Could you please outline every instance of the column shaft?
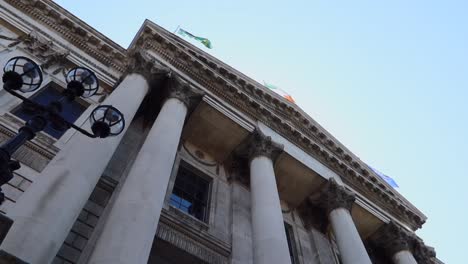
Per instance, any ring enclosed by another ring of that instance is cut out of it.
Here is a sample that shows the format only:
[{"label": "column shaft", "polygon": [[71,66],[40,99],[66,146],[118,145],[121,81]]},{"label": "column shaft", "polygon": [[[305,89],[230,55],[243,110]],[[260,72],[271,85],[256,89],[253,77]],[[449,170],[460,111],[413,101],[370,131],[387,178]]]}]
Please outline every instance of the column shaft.
[{"label": "column shaft", "polygon": [[[34,182],[21,197],[8,214],[15,221],[1,246],[2,250],[29,263],[50,263],[57,253],[73,224],[89,197],[125,132],[124,130],[120,135],[111,138],[101,139],[92,139],[79,133],[75,134],[65,146],[48,165]],[[103,103],[110,104],[118,108],[123,114],[128,123],[132,120],[140,104],[148,90],[148,84],[142,76],[137,74],[132,74],[127,76],[111,95]]]},{"label": "column shaft", "polygon": [[404,251],[400,251],[393,255],[392,259],[393,263],[398,264],[418,264],[413,255],[410,251],[406,250],[402,250]]},{"label": "column shaft", "polygon": [[250,181],[252,205],[252,226],[253,232],[254,264],[264,264],[279,263],[286,264],[291,263],[280,203],[272,160],[265,156],[261,155],[253,158],[250,164]]},{"label": "column shaft", "polygon": [[360,236],[356,228],[352,218],[348,209],[342,208],[341,207],[335,209],[330,212],[329,216],[330,220],[343,263],[346,264],[371,264],[371,262]]},{"label": "column shaft", "polygon": [[155,235],[168,184],[187,111],[186,105],[178,99],[170,98],[165,102],[136,159],[109,215],[102,234],[99,239],[89,263],[96,264],[143,263],[147,262]]}]

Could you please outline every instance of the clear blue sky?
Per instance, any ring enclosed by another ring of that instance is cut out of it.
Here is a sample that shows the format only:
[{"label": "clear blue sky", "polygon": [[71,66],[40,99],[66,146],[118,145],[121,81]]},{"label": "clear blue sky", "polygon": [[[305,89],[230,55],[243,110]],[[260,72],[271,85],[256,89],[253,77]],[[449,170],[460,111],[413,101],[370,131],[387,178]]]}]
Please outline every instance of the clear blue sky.
[{"label": "clear blue sky", "polygon": [[466,263],[468,200],[468,176],[466,172],[468,165],[468,120],[468,1],[441,1],[396,0],[390,1],[316,1],[312,0],[296,1],[248,1],[244,0],[228,1],[217,0],[207,1],[121,1],[62,0],[58,3],[121,45],[126,48],[146,17],[173,32],[179,24],[191,33],[209,38],[215,49],[207,51],[258,81],[265,80],[279,86],[290,93],[301,107],[363,160],[394,178],[400,186],[399,191],[426,214],[430,218],[418,234],[430,245],[436,247],[438,257],[447,263]]}]

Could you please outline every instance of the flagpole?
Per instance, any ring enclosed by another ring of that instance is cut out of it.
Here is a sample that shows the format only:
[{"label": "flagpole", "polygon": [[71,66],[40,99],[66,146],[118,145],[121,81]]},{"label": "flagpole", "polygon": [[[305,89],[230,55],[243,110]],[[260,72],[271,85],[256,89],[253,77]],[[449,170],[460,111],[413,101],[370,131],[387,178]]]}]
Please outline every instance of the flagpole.
[{"label": "flagpole", "polygon": [[176,34],[178,30],[180,27],[180,26],[179,24],[174,32],[174,34]]}]

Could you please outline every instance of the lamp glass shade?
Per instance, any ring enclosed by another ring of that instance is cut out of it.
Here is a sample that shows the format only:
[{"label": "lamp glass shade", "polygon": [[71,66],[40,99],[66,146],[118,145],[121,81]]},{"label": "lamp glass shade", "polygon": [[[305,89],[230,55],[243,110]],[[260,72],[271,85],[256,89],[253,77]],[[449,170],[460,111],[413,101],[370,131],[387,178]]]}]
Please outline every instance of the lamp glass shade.
[{"label": "lamp glass shade", "polygon": [[73,83],[81,85],[82,90],[83,94],[79,95],[85,98],[93,96],[98,91],[99,87],[99,82],[95,74],[90,70],[86,68],[82,67],[76,67],[72,69],[67,73],[66,80],[67,84]]},{"label": "lamp glass shade", "polygon": [[102,137],[105,130],[106,136],[115,136],[121,133],[125,126],[125,121],[124,116],[119,110],[112,106],[108,105],[102,105],[95,108],[91,114],[90,119],[92,127],[99,128],[98,131],[93,131],[97,136]]},{"label": "lamp glass shade", "polygon": [[11,88],[25,93],[34,91],[40,87],[42,83],[43,79],[42,73],[40,68],[35,62],[28,58],[20,56],[14,57],[9,60],[4,67],[4,75],[3,82],[10,82],[14,85]]}]

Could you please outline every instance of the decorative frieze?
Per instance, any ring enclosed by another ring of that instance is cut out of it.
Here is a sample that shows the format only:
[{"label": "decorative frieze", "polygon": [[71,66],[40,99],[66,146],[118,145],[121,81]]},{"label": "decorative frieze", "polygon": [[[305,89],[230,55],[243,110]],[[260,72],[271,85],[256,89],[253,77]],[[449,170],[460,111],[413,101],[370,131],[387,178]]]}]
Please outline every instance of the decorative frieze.
[{"label": "decorative frieze", "polygon": [[[343,176],[343,180],[349,185],[366,195],[377,196],[376,202],[382,207],[391,210],[398,211],[397,215],[408,222],[415,229],[421,226],[424,222],[423,215],[411,205],[399,199],[399,195],[392,192],[391,188],[386,187],[373,173],[365,169],[342,148],[338,146],[329,138],[328,133],[323,132],[318,126],[312,125],[308,122],[297,124],[291,119],[281,118],[276,110],[263,106],[272,102],[262,102],[264,91],[249,84],[242,85],[237,82],[237,76],[226,76],[213,72],[213,67],[205,67],[205,64],[192,57],[155,31],[147,28],[140,37],[145,40],[144,46],[158,53],[161,57],[172,65],[188,74],[192,78],[246,114],[263,122],[288,139]],[[299,117],[307,118],[301,113]],[[193,56],[197,53],[188,53]],[[230,74],[226,69],[226,74]],[[290,117],[299,115],[294,114]]]},{"label": "decorative frieze", "polygon": [[229,263],[230,249],[229,245],[228,245],[208,234],[204,227],[200,228],[199,224],[188,224],[184,220],[182,225],[177,215],[174,215],[174,212],[163,210],[162,213],[157,232],[156,237],[173,245],[199,258],[207,263],[220,264],[225,264]]},{"label": "decorative frieze", "polygon": [[[216,94],[234,106],[243,110],[246,114],[261,120],[310,154],[322,161],[343,176],[343,181],[365,195],[370,195],[376,197],[376,203],[383,208],[397,212],[398,217],[405,220],[415,229],[421,226],[425,220],[425,216],[391,189],[350,152],[348,151],[301,110],[277,98],[262,88],[259,84],[207,55],[203,55],[187,46],[181,46],[173,43],[168,38],[168,32],[158,28],[158,33],[152,28],[146,27],[140,36],[136,46],[154,50],[164,59]],[[122,49],[110,43],[101,35],[90,28],[75,20],[64,10],[50,1],[8,0],[7,2],[54,30],[60,35],[96,59],[122,72],[124,71],[126,62],[125,53]]]},{"label": "decorative frieze", "polygon": [[[75,18],[68,19],[66,16],[70,16],[70,14],[60,7],[51,1],[23,0],[10,0],[5,1],[19,10],[32,17],[36,21],[45,25],[54,31],[68,41],[85,52],[98,61],[120,72],[124,72],[127,58],[126,59],[125,50],[117,45],[111,42],[105,37],[93,29],[83,23],[75,23]],[[13,17],[29,28],[50,40],[54,43],[59,43],[50,34],[40,29],[37,25],[32,23],[0,6]],[[108,77],[114,81],[119,78],[115,75],[88,58],[83,56],[78,52],[70,49],[70,53],[92,67],[109,75],[105,77]],[[47,60],[45,66],[48,67]],[[59,9],[59,12],[53,9]]]}]

